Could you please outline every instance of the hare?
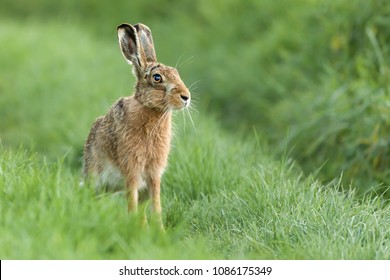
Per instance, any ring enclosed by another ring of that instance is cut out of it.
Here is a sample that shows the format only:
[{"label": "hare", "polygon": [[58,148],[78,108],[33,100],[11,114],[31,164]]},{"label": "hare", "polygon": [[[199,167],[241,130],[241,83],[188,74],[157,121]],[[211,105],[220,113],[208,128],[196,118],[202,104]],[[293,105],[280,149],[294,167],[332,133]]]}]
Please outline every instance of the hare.
[{"label": "hare", "polygon": [[189,106],[191,97],[189,91],[181,79],[176,69],[157,62],[151,31],[147,26],[139,23],[135,25],[123,24],[117,27],[119,43],[122,54],[129,64],[133,64],[133,73],[136,78],[135,93],[131,96],[121,98],[114,103],[106,115],[98,118],[94,123],[84,146],[84,177],[92,177],[99,186],[110,188],[124,187],[127,195],[129,211],[137,211],[139,196],[139,192],[147,186],[146,194],[151,196],[152,212],[162,227],[162,222],[160,196],[160,181],[167,163],[171,139],[171,118],[172,110],[179,110]]}]

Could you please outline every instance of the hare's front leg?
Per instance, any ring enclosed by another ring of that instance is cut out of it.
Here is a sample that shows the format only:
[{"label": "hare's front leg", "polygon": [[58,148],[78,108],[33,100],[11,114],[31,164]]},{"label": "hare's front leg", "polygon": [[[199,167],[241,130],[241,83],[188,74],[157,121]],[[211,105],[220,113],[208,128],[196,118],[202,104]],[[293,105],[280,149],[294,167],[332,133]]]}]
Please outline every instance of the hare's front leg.
[{"label": "hare's front leg", "polygon": [[160,196],[160,181],[161,181],[160,177],[160,173],[151,173],[153,174],[148,174],[147,179],[147,183],[150,195],[152,202],[152,211],[153,217],[159,224],[163,230],[162,215]]},{"label": "hare's front leg", "polygon": [[129,212],[134,211],[135,213],[138,209],[138,190],[140,186],[141,182],[141,180],[140,176],[135,175],[131,175],[127,177],[126,184],[126,189],[128,200],[128,210]]}]

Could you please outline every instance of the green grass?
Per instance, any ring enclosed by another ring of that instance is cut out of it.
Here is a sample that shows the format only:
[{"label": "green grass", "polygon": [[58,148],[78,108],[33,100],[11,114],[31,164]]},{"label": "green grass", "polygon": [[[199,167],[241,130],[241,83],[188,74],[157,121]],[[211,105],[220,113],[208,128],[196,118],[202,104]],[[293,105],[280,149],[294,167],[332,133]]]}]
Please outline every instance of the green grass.
[{"label": "green grass", "polygon": [[125,198],[121,195],[104,194],[96,195],[91,187],[79,188],[80,173],[64,165],[64,159],[50,164],[36,154],[5,150],[1,151],[0,212],[2,218],[0,222],[0,258],[5,259],[201,259],[208,258],[297,259],[390,259],[389,207],[384,207],[379,199],[357,202],[352,193],[340,193],[333,188],[322,186],[312,178],[304,179],[292,162],[277,162],[262,152],[257,143],[249,144],[240,139],[226,136],[212,120],[198,117],[197,131],[180,131],[163,184],[162,199],[166,232],[162,233],[152,225],[146,228],[140,226],[142,217],[127,214]]},{"label": "green grass", "polygon": [[[201,1],[195,6],[178,3],[174,19],[167,16],[173,10],[161,4],[151,12],[144,8],[148,1],[136,3],[137,12],[124,5],[120,11],[87,1],[60,2],[58,10],[47,1],[42,0],[22,6],[13,1],[5,1],[0,11],[4,16],[0,22],[0,44],[6,51],[0,53],[0,259],[297,259],[390,259],[390,208],[378,187],[378,196],[356,197],[358,190],[370,189],[379,183],[386,189],[388,144],[385,140],[388,130],[386,99],[388,88],[386,81],[388,51],[378,22],[379,3],[367,5],[362,17],[356,17],[356,6],[339,0],[327,8],[314,1],[299,1],[290,9],[278,9],[287,3],[271,4],[249,1],[238,8],[233,1]],[[166,63],[174,66],[183,51],[182,63],[194,53],[195,59],[180,66],[183,80],[189,85],[201,79],[195,94],[198,112],[193,111],[194,127],[183,111],[175,114],[175,140],[162,188],[163,215],[166,232],[162,233],[153,225],[140,227],[142,217],[127,213],[124,195],[96,194],[91,185],[80,189],[82,147],[94,118],[105,113],[117,97],[131,94],[133,81],[130,68],[119,53],[114,25],[134,18],[151,26],[154,33],[158,57]],[[354,18],[353,26],[358,34],[370,24],[379,29],[368,29],[358,45],[342,45],[344,33],[336,38],[350,56],[335,52],[326,43],[335,27],[353,28],[343,20]],[[236,33],[241,27],[238,23],[233,29],[223,28],[220,8],[233,17],[232,21],[245,23],[246,32]],[[309,31],[317,25],[309,24],[328,16],[323,34]],[[345,184],[339,174],[344,171],[353,184]],[[275,21],[256,17],[259,9]],[[250,26],[262,27],[254,37]],[[336,69],[348,65],[342,77]],[[257,73],[262,79],[253,79],[247,73]],[[310,48],[300,51],[306,44],[315,46],[315,52]],[[179,11],[194,11],[190,18]],[[364,181],[360,172],[371,175]],[[343,77],[350,79],[344,87]],[[193,33],[184,38],[178,34]],[[333,183],[322,183],[324,177]],[[206,22],[209,32],[203,32]]]}]

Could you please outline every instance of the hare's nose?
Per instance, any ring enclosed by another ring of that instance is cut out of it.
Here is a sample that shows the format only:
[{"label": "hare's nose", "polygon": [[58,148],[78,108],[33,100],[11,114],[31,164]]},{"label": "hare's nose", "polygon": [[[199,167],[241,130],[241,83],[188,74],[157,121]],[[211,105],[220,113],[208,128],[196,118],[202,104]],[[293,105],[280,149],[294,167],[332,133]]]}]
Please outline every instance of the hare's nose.
[{"label": "hare's nose", "polygon": [[189,99],[189,96],[184,95],[180,95],[181,99],[185,102]]}]

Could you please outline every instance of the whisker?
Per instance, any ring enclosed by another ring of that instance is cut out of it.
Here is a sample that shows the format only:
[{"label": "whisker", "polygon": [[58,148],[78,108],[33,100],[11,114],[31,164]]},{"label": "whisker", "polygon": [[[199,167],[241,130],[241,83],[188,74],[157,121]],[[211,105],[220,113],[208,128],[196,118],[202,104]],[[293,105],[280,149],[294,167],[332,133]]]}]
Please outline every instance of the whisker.
[{"label": "whisker", "polygon": [[179,57],[177,63],[175,65],[176,70],[178,66],[178,64],[179,64],[181,59],[185,53],[184,51]]},{"label": "whisker", "polygon": [[192,94],[191,101],[191,105],[194,104],[198,104],[199,100],[197,97],[199,96]]},{"label": "whisker", "polygon": [[198,104],[199,100],[198,97],[198,93],[194,92],[190,94],[192,95],[191,99],[190,106],[191,108],[193,104]]},{"label": "whisker", "polygon": [[[194,82],[188,87],[191,92],[193,86],[200,82],[202,80],[199,80]],[[196,89],[196,88],[195,87],[195,89]]]},{"label": "whisker", "polygon": [[184,61],[180,64],[179,65],[178,67],[180,68],[181,66],[188,62],[189,63],[193,62],[191,60],[195,57],[193,56],[192,56],[190,57]]},{"label": "whisker", "polygon": [[196,128],[193,120],[190,112],[187,107],[186,110],[186,111],[188,115],[193,126],[194,130],[196,130]]},{"label": "whisker", "polygon": [[190,110],[197,112],[195,113],[199,113],[199,111],[194,107],[196,106],[192,106],[187,109]]},{"label": "whisker", "polygon": [[197,86],[193,87],[195,88],[190,88],[189,90],[191,94],[195,92],[196,95],[196,92],[195,91],[197,90]]},{"label": "whisker", "polygon": [[182,110],[182,114],[184,127],[184,131],[186,131],[186,118],[185,117],[184,110]]},{"label": "whisker", "polygon": [[191,98],[191,104],[193,101],[198,102],[198,93],[196,92],[192,92],[191,95],[192,95]]}]

